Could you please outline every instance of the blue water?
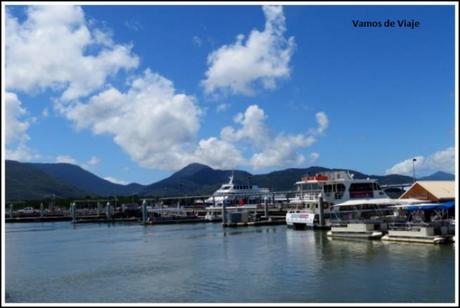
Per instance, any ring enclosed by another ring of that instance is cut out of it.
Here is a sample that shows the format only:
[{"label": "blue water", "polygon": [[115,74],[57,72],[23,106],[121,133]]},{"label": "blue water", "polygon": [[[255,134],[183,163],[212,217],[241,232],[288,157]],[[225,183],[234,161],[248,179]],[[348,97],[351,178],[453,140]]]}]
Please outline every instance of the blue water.
[{"label": "blue water", "polygon": [[427,302],[450,303],[455,302],[455,247],[451,245],[389,243],[363,240],[329,240],[324,231],[294,231],[281,226],[252,227],[224,230],[220,224],[163,225],[159,226],[89,224],[73,225],[68,222],[46,223],[6,224],[5,276],[6,302],[62,303],[66,302],[164,303],[174,302],[253,303],[282,303],[405,302],[423,303]]}]

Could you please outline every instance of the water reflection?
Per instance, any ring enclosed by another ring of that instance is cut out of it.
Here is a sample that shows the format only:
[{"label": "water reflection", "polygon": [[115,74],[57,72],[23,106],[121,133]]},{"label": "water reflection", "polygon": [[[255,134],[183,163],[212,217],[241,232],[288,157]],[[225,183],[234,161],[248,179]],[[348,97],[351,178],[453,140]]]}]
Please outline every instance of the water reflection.
[{"label": "water reflection", "polygon": [[137,225],[120,225],[109,227],[102,225],[79,225],[75,230],[70,223],[56,224],[53,230],[37,224],[22,226],[7,226],[6,243],[6,291],[11,302],[195,302],[252,302],[307,303],[326,302],[448,302],[454,298],[454,246],[420,245],[363,240],[329,239],[323,231],[295,231],[282,226],[265,226],[231,229],[215,224],[145,226]]}]

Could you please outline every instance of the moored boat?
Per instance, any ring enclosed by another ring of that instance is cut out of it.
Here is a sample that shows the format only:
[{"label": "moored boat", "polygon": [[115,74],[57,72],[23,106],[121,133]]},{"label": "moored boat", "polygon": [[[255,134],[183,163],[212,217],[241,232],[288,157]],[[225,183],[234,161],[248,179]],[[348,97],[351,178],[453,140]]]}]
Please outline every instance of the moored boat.
[{"label": "moored boat", "polygon": [[435,203],[412,203],[393,206],[394,213],[398,216],[406,218],[403,223],[389,223],[387,234],[382,237],[382,240],[389,241],[409,242],[428,243],[437,244],[454,242],[455,231],[453,217],[449,217],[448,213],[454,206],[455,202],[451,201]]},{"label": "moored boat", "polygon": [[360,200],[364,198],[371,199],[390,199],[379,186],[376,179],[356,179],[353,174],[345,171],[331,171],[309,176],[302,177],[300,181],[296,182],[297,190],[295,197],[290,200],[290,205],[296,205],[297,208],[288,211],[286,215],[286,222],[288,227],[299,228],[322,228],[331,226],[331,208],[335,205],[351,200]]}]

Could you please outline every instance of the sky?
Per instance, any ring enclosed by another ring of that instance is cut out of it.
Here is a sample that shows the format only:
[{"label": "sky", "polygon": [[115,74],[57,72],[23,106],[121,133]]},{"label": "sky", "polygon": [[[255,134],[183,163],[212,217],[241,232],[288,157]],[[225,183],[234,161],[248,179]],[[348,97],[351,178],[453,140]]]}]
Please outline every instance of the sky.
[{"label": "sky", "polygon": [[[4,116],[3,143],[6,158],[26,162],[70,162],[115,183],[153,183],[194,162],[202,163],[218,169],[241,169],[257,174],[283,169],[316,166],[353,169],[368,174],[380,175],[393,173],[411,175],[415,165],[416,176],[428,175],[437,171],[454,172],[455,158],[455,32],[455,9],[453,5],[368,6],[260,5],[166,5],[91,5],[71,6],[64,4],[27,6],[2,4],[5,11],[3,20],[5,57],[2,107]],[[418,28],[398,27],[398,20],[419,21]],[[361,21],[380,26],[355,27],[352,22]],[[396,27],[384,27],[386,20],[395,21]]]}]

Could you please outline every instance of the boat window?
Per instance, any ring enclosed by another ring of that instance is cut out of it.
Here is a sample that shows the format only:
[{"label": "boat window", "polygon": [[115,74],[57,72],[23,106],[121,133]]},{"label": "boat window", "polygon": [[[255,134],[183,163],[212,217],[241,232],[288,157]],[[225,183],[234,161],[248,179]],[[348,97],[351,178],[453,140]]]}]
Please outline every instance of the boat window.
[{"label": "boat window", "polygon": [[374,190],[381,190],[380,186],[376,183],[373,183],[374,187]]},{"label": "boat window", "polygon": [[[320,190],[320,185],[319,187],[318,183],[310,183],[301,185],[302,186],[302,190],[307,191],[315,191]],[[300,184],[298,188],[300,191]]]},{"label": "boat window", "polygon": [[345,185],[343,184],[337,184],[337,192],[344,192],[345,190]]},{"label": "boat window", "polygon": [[352,183],[350,187],[350,191],[355,191],[372,190],[373,188],[373,183]]},{"label": "boat window", "polygon": [[230,186],[224,186],[223,185],[222,190],[226,190],[230,189]]},{"label": "boat window", "polygon": [[333,185],[324,185],[324,192],[332,192],[333,188]]},{"label": "boat window", "polygon": [[352,198],[360,198],[373,197],[373,183],[355,183],[351,184],[349,190],[351,199]]}]

